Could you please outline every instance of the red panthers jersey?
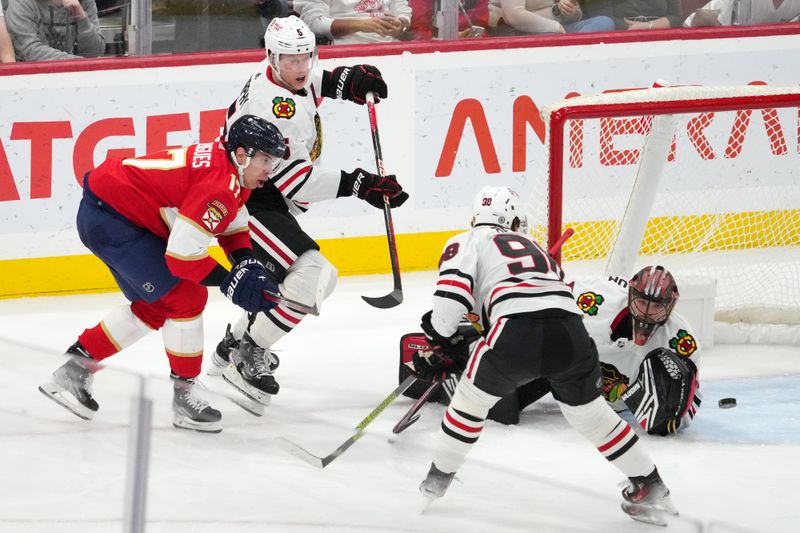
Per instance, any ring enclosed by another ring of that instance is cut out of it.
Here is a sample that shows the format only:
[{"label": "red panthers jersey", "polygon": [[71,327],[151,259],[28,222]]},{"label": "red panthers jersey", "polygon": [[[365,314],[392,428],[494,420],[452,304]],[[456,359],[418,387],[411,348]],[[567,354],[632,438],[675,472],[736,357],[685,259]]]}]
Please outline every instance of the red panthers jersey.
[{"label": "red panthers jersey", "polygon": [[136,158],[107,160],[90,173],[88,181],[90,190],[107,204],[136,225],[146,228],[167,241],[166,257],[167,265],[175,276],[199,282],[215,268],[217,262],[209,256],[208,248],[215,236],[228,255],[234,250],[251,247],[248,228],[248,214],[244,204],[251,191],[240,188],[237,172],[221,144],[217,142],[170,149]]}]

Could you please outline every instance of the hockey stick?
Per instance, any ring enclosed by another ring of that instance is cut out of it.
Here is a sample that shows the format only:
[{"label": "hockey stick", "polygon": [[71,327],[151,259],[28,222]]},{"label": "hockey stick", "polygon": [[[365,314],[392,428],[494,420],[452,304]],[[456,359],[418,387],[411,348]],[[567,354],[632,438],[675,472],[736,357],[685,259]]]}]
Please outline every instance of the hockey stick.
[{"label": "hockey stick", "polygon": [[332,452],[326,456],[322,457],[317,456],[309,452],[300,446],[282,437],[278,437],[278,444],[289,453],[318,468],[324,468],[348,449],[360,439],[366,427],[387,407],[400,395],[412,385],[416,379],[414,376],[409,376],[396,388],[362,420],[356,425],[354,433]]},{"label": "hockey stick", "polygon": [[284,305],[295,311],[312,315],[319,316],[319,311],[316,305],[312,307],[306,305],[284,297],[279,294],[264,290],[263,295],[264,299],[276,303],[280,305]]},{"label": "hockey stick", "polygon": [[416,422],[420,417],[419,411],[428,400],[429,397],[438,389],[441,384],[441,381],[434,381],[414,403],[409,410],[397,423],[392,430],[393,434],[398,434],[406,429]]},{"label": "hockey stick", "polygon": [[[392,292],[387,295],[375,298],[362,295],[363,300],[370,305],[383,309],[395,307],[403,301],[403,297],[399,263],[389,200],[388,196],[384,195],[383,213],[387,236],[394,284]],[[377,120],[374,102],[374,95],[371,91],[366,94],[366,102],[377,169],[381,177],[385,176],[385,172],[377,124]]]}]

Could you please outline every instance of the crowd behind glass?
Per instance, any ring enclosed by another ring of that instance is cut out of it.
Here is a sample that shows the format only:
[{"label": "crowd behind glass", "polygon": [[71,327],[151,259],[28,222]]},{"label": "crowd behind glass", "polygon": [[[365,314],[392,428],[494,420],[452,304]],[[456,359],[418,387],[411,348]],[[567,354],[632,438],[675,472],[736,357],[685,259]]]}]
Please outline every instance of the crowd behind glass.
[{"label": "crowd behind glass", "polygon": [[320,45],[352,44],[401,41],[475,39],[512,36],[641,30],[797,22],[800,14],[800,0],[281,0],[0,0],[0,58],[1,62],[54,60],[91,57],[250,49],[263,46],[263,32],[272,17],[296,14],[313,30]]}]

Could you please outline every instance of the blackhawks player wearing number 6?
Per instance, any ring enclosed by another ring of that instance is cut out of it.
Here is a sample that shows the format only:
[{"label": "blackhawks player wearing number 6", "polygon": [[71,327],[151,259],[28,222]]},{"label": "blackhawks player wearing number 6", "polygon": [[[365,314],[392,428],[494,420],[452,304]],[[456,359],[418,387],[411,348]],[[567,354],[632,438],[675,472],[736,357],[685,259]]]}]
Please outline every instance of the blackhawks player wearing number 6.
[{"label": "blackhawks player wearing number 6", "polygon": [[429,499],[442,497],[482,430],[488,411],[502,396],[539,377],[548,377],[555,397],[568,423],[590,441],[606,459],[627,476],[628,482],[622,493],[624,511],[634,519],[654,523],[664,523],[664,514],[678,514],[670,501],[668,490],[632,428],[609,407],[600,393],[601,377],[597,351],[584,326],[569,286],[564,283],[562,270],[549,254],[519,230],[525,227],[526,219],[520,208],[519,197],[507,187],[486,187],[474,198],[472,230],[450,238],[440,259],[439,277],[433,299],[433,310],[423,316],[422,327],[433,349],[415,358],[414,371],[422,378],[435,378],[458,353],[462,339],[458,334],[458,325],[465,313],[479,313],[486,335],[475,343],[441,425],[442,433],[429,471],[419,490]]},{"label": "blackhawks player wearing number 6", "polygon": [[[204,344],[202,315],[208,296],[206,286],[218,286],[236,305],[253,312],[270,310],[275,305],[263,297],[263,290],[278,291],[263,265],[253,258],[247,224],[248,214],[243,205],[251,189],[262,187],[271,174],[274,160],[282,157],[286,148],[277,127],[260,118],[246,114],[232,125],[226,142],[199,144],[126,159],[109,159],[85,175],[83,196],[77,216],[77,229],[82,242],[108,266],[122,292],[131,303],[111,312],[98,324],[84,331],[67,351],[72,358],[53,373],[51,382],[40,385],[40,391],[81,418],[92,419],[99,406],[92,396],[93,375],[99,368],[98,363],[134,343],[150,332],[161,329],[173,383],[174,426],[205,432],[221,432],[221,414],[198,395],[195,377],[200,373]],[[230,273],[207,254],[214,236],[235,265]]]},{"label": "blackhawks player wearing number 6", "polygon": [[[320,253],[318,244],[302,230],[295,217],[308,210],[313,202],[354,195],[378,209],[383,209],[385,194],[392,208],[401,206],[408,197],[393,175],[382,176],[357,168],[353,172],[323,168],[317,162],[322,150],[322,128],[317,106],[321,97],[349,100],[363,105],[368,92],[374,93],[376,101],[387,97],[387,87],[378,69],[370,65],[357,65],[326,71],[316,67],[317,55],[314,35],[298,17],[272,19],[265,33],[266,58],[251,76],[228,111],[227,126],[243,114],[252,114],[266,118],[277,126],[286,140],[287,150],[284,158],[277,163],[269,182],[250,197],[247,207],[251,217],[249,222],[255,255],[279,281],[281,295],[317,310],[334,289],[337,276],[336,268]],[[269,349],[300,323],[305,314],[285,305],[280,305],[266,313],[244,314],[219,344],[214,357],[215,366],[208,372],[222,377],[245,396],[238,404],[258,416],[280,388],[273,375],[279,360]]]}]

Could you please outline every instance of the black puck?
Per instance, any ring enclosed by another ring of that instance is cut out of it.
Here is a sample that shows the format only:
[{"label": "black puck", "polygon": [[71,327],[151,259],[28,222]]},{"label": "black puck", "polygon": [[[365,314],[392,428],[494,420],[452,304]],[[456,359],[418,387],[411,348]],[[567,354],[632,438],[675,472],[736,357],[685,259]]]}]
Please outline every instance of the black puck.
[{"label": "black puck", "polygon": [[719,408],[726,409],[736,407],[738,401],[734,398],[723,398],[719,400],[718,404]]}]

